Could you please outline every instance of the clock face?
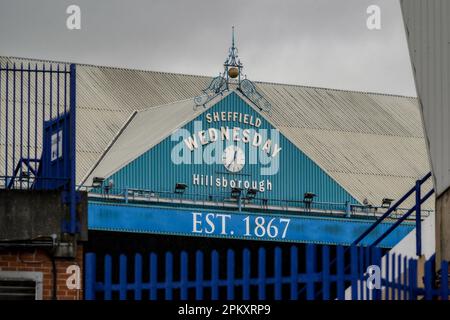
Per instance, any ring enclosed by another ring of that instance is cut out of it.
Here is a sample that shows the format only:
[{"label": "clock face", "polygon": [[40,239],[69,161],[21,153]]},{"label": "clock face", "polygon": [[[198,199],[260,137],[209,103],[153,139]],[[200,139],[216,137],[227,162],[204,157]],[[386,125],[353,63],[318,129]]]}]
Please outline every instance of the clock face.
[{"label": "clock face", "polygon": [[242,149],[237,146],[233,145],[229,146],[224,150],[222,160],[225,167],[228,171],[233,172],[239,172],[244,167],[245,163],[245,155]]}]

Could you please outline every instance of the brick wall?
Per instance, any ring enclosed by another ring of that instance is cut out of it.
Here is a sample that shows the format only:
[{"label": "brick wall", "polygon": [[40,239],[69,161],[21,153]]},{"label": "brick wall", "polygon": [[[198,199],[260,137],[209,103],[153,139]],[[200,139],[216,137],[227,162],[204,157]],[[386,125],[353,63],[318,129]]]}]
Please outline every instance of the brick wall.
[{"label": "brick wall", "polygon": [[[53,280],[52,265],[52,261],[43,249],[21,249],[19,250],[0,250],[0,271],[23,271],[42,272],[43,276],[43,299],[48,300],[52,299]],[[82,287],[79,289],[68,289],[66,281],[70,275],[66,273],[67,267],[71,265],[77,265],[80,267],[81,277],[81,287],[82,285],[83,263],[83,247],[80,245],[77,246],[77,254],[75,259],[56,259],[57,281],[57,300],[79,300],[83,299]]]}]

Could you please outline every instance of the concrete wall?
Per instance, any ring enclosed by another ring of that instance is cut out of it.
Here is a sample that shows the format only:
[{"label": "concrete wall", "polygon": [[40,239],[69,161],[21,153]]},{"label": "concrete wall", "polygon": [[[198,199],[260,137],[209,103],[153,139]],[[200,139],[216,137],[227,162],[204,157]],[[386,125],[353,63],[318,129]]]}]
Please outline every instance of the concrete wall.
[{"label": "concrete wall", "polygon": [[[32,272],[43,276],[42,295],[43,299],[53,299],[53,273],[56,272],[56,299],[70,300],[83,299],[83,293],[81,287],[77,289],[69,289],[65,281],[72,275],[66,273],[68,266],[75,265],[80,267],[80,276],[82,280],[83,260],[83,246],[78,240],[87,240],[87,193],[80,193],[80,201],[77,207],[77,218],[80,223],[80,234],[74,237],[63,233],[62,223],[69,220],[69,207],[62,202],[63,193],[59,191],[13,190],[0,190],[0,279],[8,272]],[[57,235],[54,242],[50,236],[53,234]],[[54,272],[52,258],[56,264],[56,269]]]},{"label": "concrete wall", "polygon": [[401,5],[415,81],[423,118],[430,155],[437,199],[436,210],[436,251],[438,262],[441,258],[450,261],[450,198],[449,194],[450,182],[450,89],[450,2],[446,0],[425,1],[421,0],[402,0]]},{"label": "concrete wall", "polygon": [[438,196],[450,187],[450,146],[448,142],[450,135],[450,86],[450,2],[446,0],[433,0],[429,1],[417,0],[402,0],[401,5],[413,70],[415,77],[416,87],[423,115],[425,130],[428,142],[432,167],[435,180],[436,191]]},{"label": "concrete wall", "polygon": [[450,188],[437,198],[436,214],[436,257],[437,261],[445,260],[450,261]]},{"label": "concrete wall", "polygon": [[[5,240],[30,240],[40,236],[49,236],[52,234],[60,235],[62,231],[62,221],[69,219],[69,210],[67,205],[63,205],[62,200],[62,191],[18,190],[0,190],[0,241]],[[87,194],[82,192],[80,202],[77,208],[78,219],[81,221],[81,232],[79,240],[87,240]]]}]

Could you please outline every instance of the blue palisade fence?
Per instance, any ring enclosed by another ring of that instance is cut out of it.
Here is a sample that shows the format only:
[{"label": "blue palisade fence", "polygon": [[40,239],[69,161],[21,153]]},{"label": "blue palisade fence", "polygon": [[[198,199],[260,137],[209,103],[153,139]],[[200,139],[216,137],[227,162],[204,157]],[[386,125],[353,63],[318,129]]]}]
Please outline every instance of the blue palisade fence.
[{"label": "blue palisade fence", "polygon": [[[412,258],[408,258],[393,254],[383,255],[382,249],[374,247],[336,247],[308,244],[304,250],[294,245],[288,250],[277,247],[270,251],[262,247],[255,252],[245,249],[241,251],[230,249],[223,251],[214,250],[207,253],[202,251],[190,252],[183,251],[178,254],[167,252],[161,255],[150,253],[147,257],[136,253],[132,259],[124,255],[114,258],[109,255],[99,257],[94,253],[86,253],[85,278],[85,298],[89,300],[100,299],[139,300],[143,299],[184,300],[190,299],[203,300],[233,299],[244,300],[318,299],[322,300],[339,299],[368,300],[391,299],[448,299],[448,262],[442,263],[439,279],[440,286],[436,286],[434,256],[425,263],[425,273],[423,278],[418,277],[418,261]],[[370,289],[367,283],[371,281],[367,271],[369,266],[381,266],[381,288]],[[103,278],[97,278],[97,267],[104,269]],[[97,265],[101,259],[103,265]]]}]

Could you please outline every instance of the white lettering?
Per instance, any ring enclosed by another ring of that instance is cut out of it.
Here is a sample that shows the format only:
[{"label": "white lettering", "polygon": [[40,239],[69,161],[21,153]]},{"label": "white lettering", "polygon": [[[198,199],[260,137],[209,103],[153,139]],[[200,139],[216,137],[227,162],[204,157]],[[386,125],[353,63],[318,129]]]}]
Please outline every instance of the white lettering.
[{"label": "white lettering", "polygon": [[[202,224],[200,220],[199,222],[197,219],[197,217],[202,217],[202,213],[200,213],[192,212],[193,218],[193,227],[192,232],[195,233],[202,233],[201,224]],[[201,226],[200,227],[200,229],[197,229],[197,225]]]}]

